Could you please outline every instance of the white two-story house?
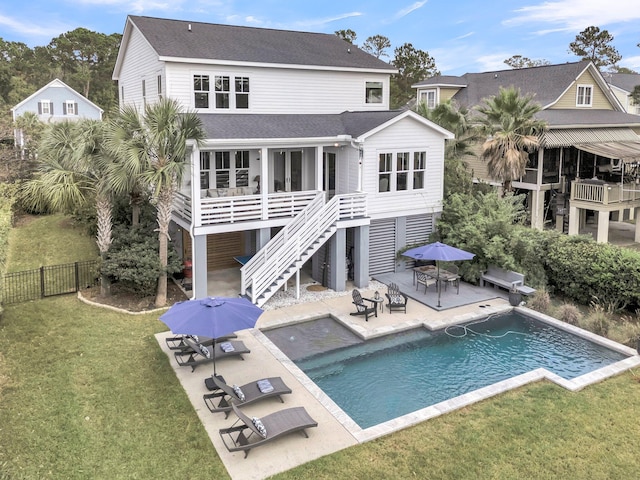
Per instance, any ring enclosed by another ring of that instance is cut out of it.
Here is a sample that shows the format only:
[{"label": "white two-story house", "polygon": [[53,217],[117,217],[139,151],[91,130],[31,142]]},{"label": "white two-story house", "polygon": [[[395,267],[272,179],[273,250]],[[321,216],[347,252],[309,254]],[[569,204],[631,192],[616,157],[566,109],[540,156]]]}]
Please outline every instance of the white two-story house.
[{"label": "white two-story house", "polygon": [[119,83],[120,105],[133,104],[141,107],[164,96],[176,99],[185,107],[198,112],[207,134],[203,145],[191,147],[181,192],[175,200],[173,241],[193,265],[193,297],[207,296],[207,273],[237,265],[242,274],[241,292],[260,306],[292,276],[299,280],[299,270],[306,265],[314,279],[333,289],[344,290],[348,279],[359,287],[366,287],[372,275],[405,267],[396,261],[396,252],[405,245],[427,240],[442,209],[444,141],[452,134],[411,111],[389,111],[390,77],[395,68],[333,35],[213,24],[134,16],[128,17],[113,77]]}]

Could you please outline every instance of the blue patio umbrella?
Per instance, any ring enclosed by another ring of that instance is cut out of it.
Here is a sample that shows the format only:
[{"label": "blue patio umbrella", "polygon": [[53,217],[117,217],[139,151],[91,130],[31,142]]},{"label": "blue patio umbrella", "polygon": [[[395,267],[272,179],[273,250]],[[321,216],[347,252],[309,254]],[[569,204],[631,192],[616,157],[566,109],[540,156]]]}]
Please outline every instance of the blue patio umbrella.
[{"label": "blue patio umbrella", "polygon": [[440,242],[433,242],[435,243],[428,244],[405,251],[402,255],[410,257],[419,260],[431,260],[436,261],[437,268],[438,288],[438,307],[441,306],[440,300],[441,292],[441,287],[439,277],[439,272],[440,268],[439,261],[451,261],[472,260],[475,254],[456,248]]},{"label": "blue patio umbrella", "polygon": [[213,356],[214,372],[215,376],[215,339],[232,334],[237,331],[254,327],[263,310],[244,298],[208,297],[175,303],[169,310],[159,317],[171,330],[175,334],[194,335],[210,337],[214,339]]}]

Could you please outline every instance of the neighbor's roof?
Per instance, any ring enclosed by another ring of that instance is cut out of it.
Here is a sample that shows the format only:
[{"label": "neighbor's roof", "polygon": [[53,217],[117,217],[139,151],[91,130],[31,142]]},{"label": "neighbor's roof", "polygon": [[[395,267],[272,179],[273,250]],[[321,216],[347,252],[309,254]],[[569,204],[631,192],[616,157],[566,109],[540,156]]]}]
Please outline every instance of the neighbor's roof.
[{"label": "neighbor's roof", "polygon": [[348,135],[355,138],[391,120],[405,112],[397,110],[393,111],[345,112],[338,114],[199,114],[208,139],[220,140],[231,139],[280,139],[303,138],[328,138]]},{"label": "neighbor's roof", "polygon": [[636,86],[640,86],[640,74],[616,73],[604,73],[603,75],[607,82],[613,86],[617,87],[628,92],[632,92]]},{"label": "neighbor's roof", "polygon": [[[555,103],[579,76],[584,71],[591,66],[594,76],[599,74],[589,60],[569,63],[517,69],[513,69],[476,73],[467,73],[457,78],[448,76],[437,76],[426,79],[413,87],[427,86],[458,85],[462,87],[459,92],[454,95],[453,99],[462,106],[471,107],[481,104],[483,100],[498,93],[500,87],[506,88],[511,87],[518,88],[522,94],[533,94],[535,101],[539,103],[545,108]],[[606,86],[603,81],[602,87]]]},{"label": "neighbor's roof", "polygon": [[206,23],[139,16],[128,16],[127,27],[130,21],[143,35],[160,57],[226,61],[232,62],[276,64],[382,70],[392,73],[396,70],[393,66],[365,52],[343,40],[334,34],[314,33]]}]

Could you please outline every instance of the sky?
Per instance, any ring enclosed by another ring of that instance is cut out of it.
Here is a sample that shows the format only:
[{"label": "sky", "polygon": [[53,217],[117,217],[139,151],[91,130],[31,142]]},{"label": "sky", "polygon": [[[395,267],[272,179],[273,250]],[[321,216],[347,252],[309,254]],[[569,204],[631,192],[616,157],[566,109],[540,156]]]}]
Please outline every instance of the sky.
[{"label": "sky", "polygon": [[369,36],[380,35],[388,37],[392,46],[385,61],[393,60],[393,49],[407,43],[430,54],[442,74],[449,75],[507,69],[504,60],[514,55],[557,63],[577,61],[578,57],[569,52],[569,45],[582,30],[589,26],[597,26],[615,36],[612,44],[624,58],[618,64],[640,72],[640,3],[636,0],[423,0],[352,0],[348,2],[331,0],[12,0],[3,0],[0,5],[0,37],[6,41],[24,42],[30,47],[47,45],[53,38],[79,27],[106,34],[122,33],[127,15],[140,15],[194,21],[326,33],[333,34],[336,30],[351,29],[357,33],[356,44],[361,45]]}]

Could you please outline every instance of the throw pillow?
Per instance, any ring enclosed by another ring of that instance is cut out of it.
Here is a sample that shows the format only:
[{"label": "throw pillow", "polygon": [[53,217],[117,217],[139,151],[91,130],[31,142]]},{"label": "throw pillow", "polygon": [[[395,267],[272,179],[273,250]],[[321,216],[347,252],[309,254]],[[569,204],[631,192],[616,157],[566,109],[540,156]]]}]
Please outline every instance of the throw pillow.
[{"label": "throw pillow", "polygon": [[211,353],[208,348],[201,344],[199,344],[199,348],[202,354],[203,355],[207,358],[211,358]]},{"label": "throw pillow", "polygon": [[263,438],[267,438],[267,432],[262,422],[259,418],[253,416],[252,421],[256,429]]},{"label": "throw pillow", "polygon": [[240,401],[243,402],[245,399],[245,395],[239,386],[234,384],[232,388],[233,388],[234,392]]}]

